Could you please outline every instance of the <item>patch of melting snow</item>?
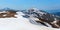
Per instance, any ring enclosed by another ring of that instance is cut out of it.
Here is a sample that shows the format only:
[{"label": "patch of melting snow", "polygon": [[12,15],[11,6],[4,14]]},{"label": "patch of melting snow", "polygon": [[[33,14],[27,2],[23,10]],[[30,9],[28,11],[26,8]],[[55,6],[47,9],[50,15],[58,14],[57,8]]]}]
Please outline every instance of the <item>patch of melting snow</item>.
[{"label": "patch of melting snow", "polygon": [[50,28],[49,26],[49,28],[44,26],[40,26],[33,24],[28,21],[30,20],[21,16],[24,15],[24,14],[20,12],[20,13],[17,14],[19,15],[15,15],[19,18],[0,18],[0,30],[60,30],[60,29]]}]

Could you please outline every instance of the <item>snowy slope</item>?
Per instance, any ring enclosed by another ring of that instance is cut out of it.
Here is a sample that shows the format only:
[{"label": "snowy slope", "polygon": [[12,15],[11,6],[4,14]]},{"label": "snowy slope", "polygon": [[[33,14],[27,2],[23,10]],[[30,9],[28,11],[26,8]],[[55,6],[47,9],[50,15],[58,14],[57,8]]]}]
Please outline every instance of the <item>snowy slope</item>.
[{"label": "snowy slope", "polygon": [[25,15],[21,12],[16,12],[19,14],[15,16],[19,17],[17,18],[0,18],[0,30],[58,30],[60,29],[51,28],[43,26],[36,25],[29,22],[29,19],[22,17],[22,15]]}]

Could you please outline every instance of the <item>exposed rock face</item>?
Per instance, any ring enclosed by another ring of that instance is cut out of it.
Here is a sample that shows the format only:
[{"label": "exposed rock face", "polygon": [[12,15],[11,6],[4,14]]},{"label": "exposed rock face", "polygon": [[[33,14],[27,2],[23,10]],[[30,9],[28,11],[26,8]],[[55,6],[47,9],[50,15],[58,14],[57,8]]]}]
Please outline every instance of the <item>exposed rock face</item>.
[{"label": "exposed rock face", "polygon": [[[36,22],[38,22],[41,23],[46,26],[46,24],[44,22],[48,23],[49,25],[51,25],[53,28],[60,28],[59,24],[60,22],[58,22],[58,19],[60,21],[60,19],[59,19],[60,17],[59,16],[55,16],[56,15],[51,14],[41,10],[38,9],[34,9],[34,8],[33,9],[29,9],[27,13],[26,16],[29,16],[27,18],[33,19],[33,20],[36,20]],[[57,21],[55,23],[52,22]],[[39,19],[38,21],[37,19]],[[47,25],[47,26],[50,27]],[[36,19],[36,18],[38,18]],[[35,18],[35,19],[34,19]],[[52,23],[53,23],[53,24]],[[57,24],[58,23],[58,24]],[[56,25],[55,24],[56,24]],[[58,26],[57,25],[58,25]],[[59,26],[59,27],[58,26]]]},{"label": "exposed rock face", "polygon": [[14,17],[15,19],[16,12],[14,11],[4,11],[0,12],[0,18],[5,18]]}]

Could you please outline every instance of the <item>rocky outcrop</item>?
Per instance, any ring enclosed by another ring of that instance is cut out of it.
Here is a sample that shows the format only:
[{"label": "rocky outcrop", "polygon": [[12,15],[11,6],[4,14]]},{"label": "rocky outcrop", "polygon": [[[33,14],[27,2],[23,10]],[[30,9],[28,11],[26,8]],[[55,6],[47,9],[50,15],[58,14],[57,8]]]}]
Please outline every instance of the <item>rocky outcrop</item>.
[{"label": "rocky outcrop", "polygon": [[16,14],[18,14],[14,11],[3,11],[1,12],[0,13],[0,18],[7,18],[14,17],[14,19]]},{"label": "rocky outcrop", "polygon": [[[49,25],[51,25],[51,27],[53,27],[53,28],[60,28],[59,24],[60,22],[58,22],[58,19],[60,21],[60,19],[59,19],[60,17],[59,16],[54,15],[41,10],[43,10],[35,9],[35,8],[33,8],[28,10],[27,14],[24,15],[29,16],[27,18],[29,18],[35,20],[36,22],[38,22],[44,25],[45,26],[50,27],[47,25],[44,22],[48,23]],[[36,18],[40,20],[35,20]],[[35,18],[35,19],[32,18]],[[55,21],[56,21],[56,22]],[[58,23],[58,24],[57,24]],[[59,26],[59,27],[58,27]]]}]

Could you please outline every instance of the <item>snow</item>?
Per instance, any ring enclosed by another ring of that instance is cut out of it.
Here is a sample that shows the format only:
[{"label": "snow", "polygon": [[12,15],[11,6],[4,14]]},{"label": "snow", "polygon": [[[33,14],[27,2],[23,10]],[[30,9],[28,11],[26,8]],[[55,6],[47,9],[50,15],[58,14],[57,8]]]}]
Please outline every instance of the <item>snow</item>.
[{"label": "snow", "polygon": [[0,18],[0,30],[60,30],[60,29],[57,29],[48,27],[36,25],[29,22],[29,19],[22,17],[22,15],[25,15],[21,12],[17,12],[18,15],[17,16],[16,14],[17,18]]}]

